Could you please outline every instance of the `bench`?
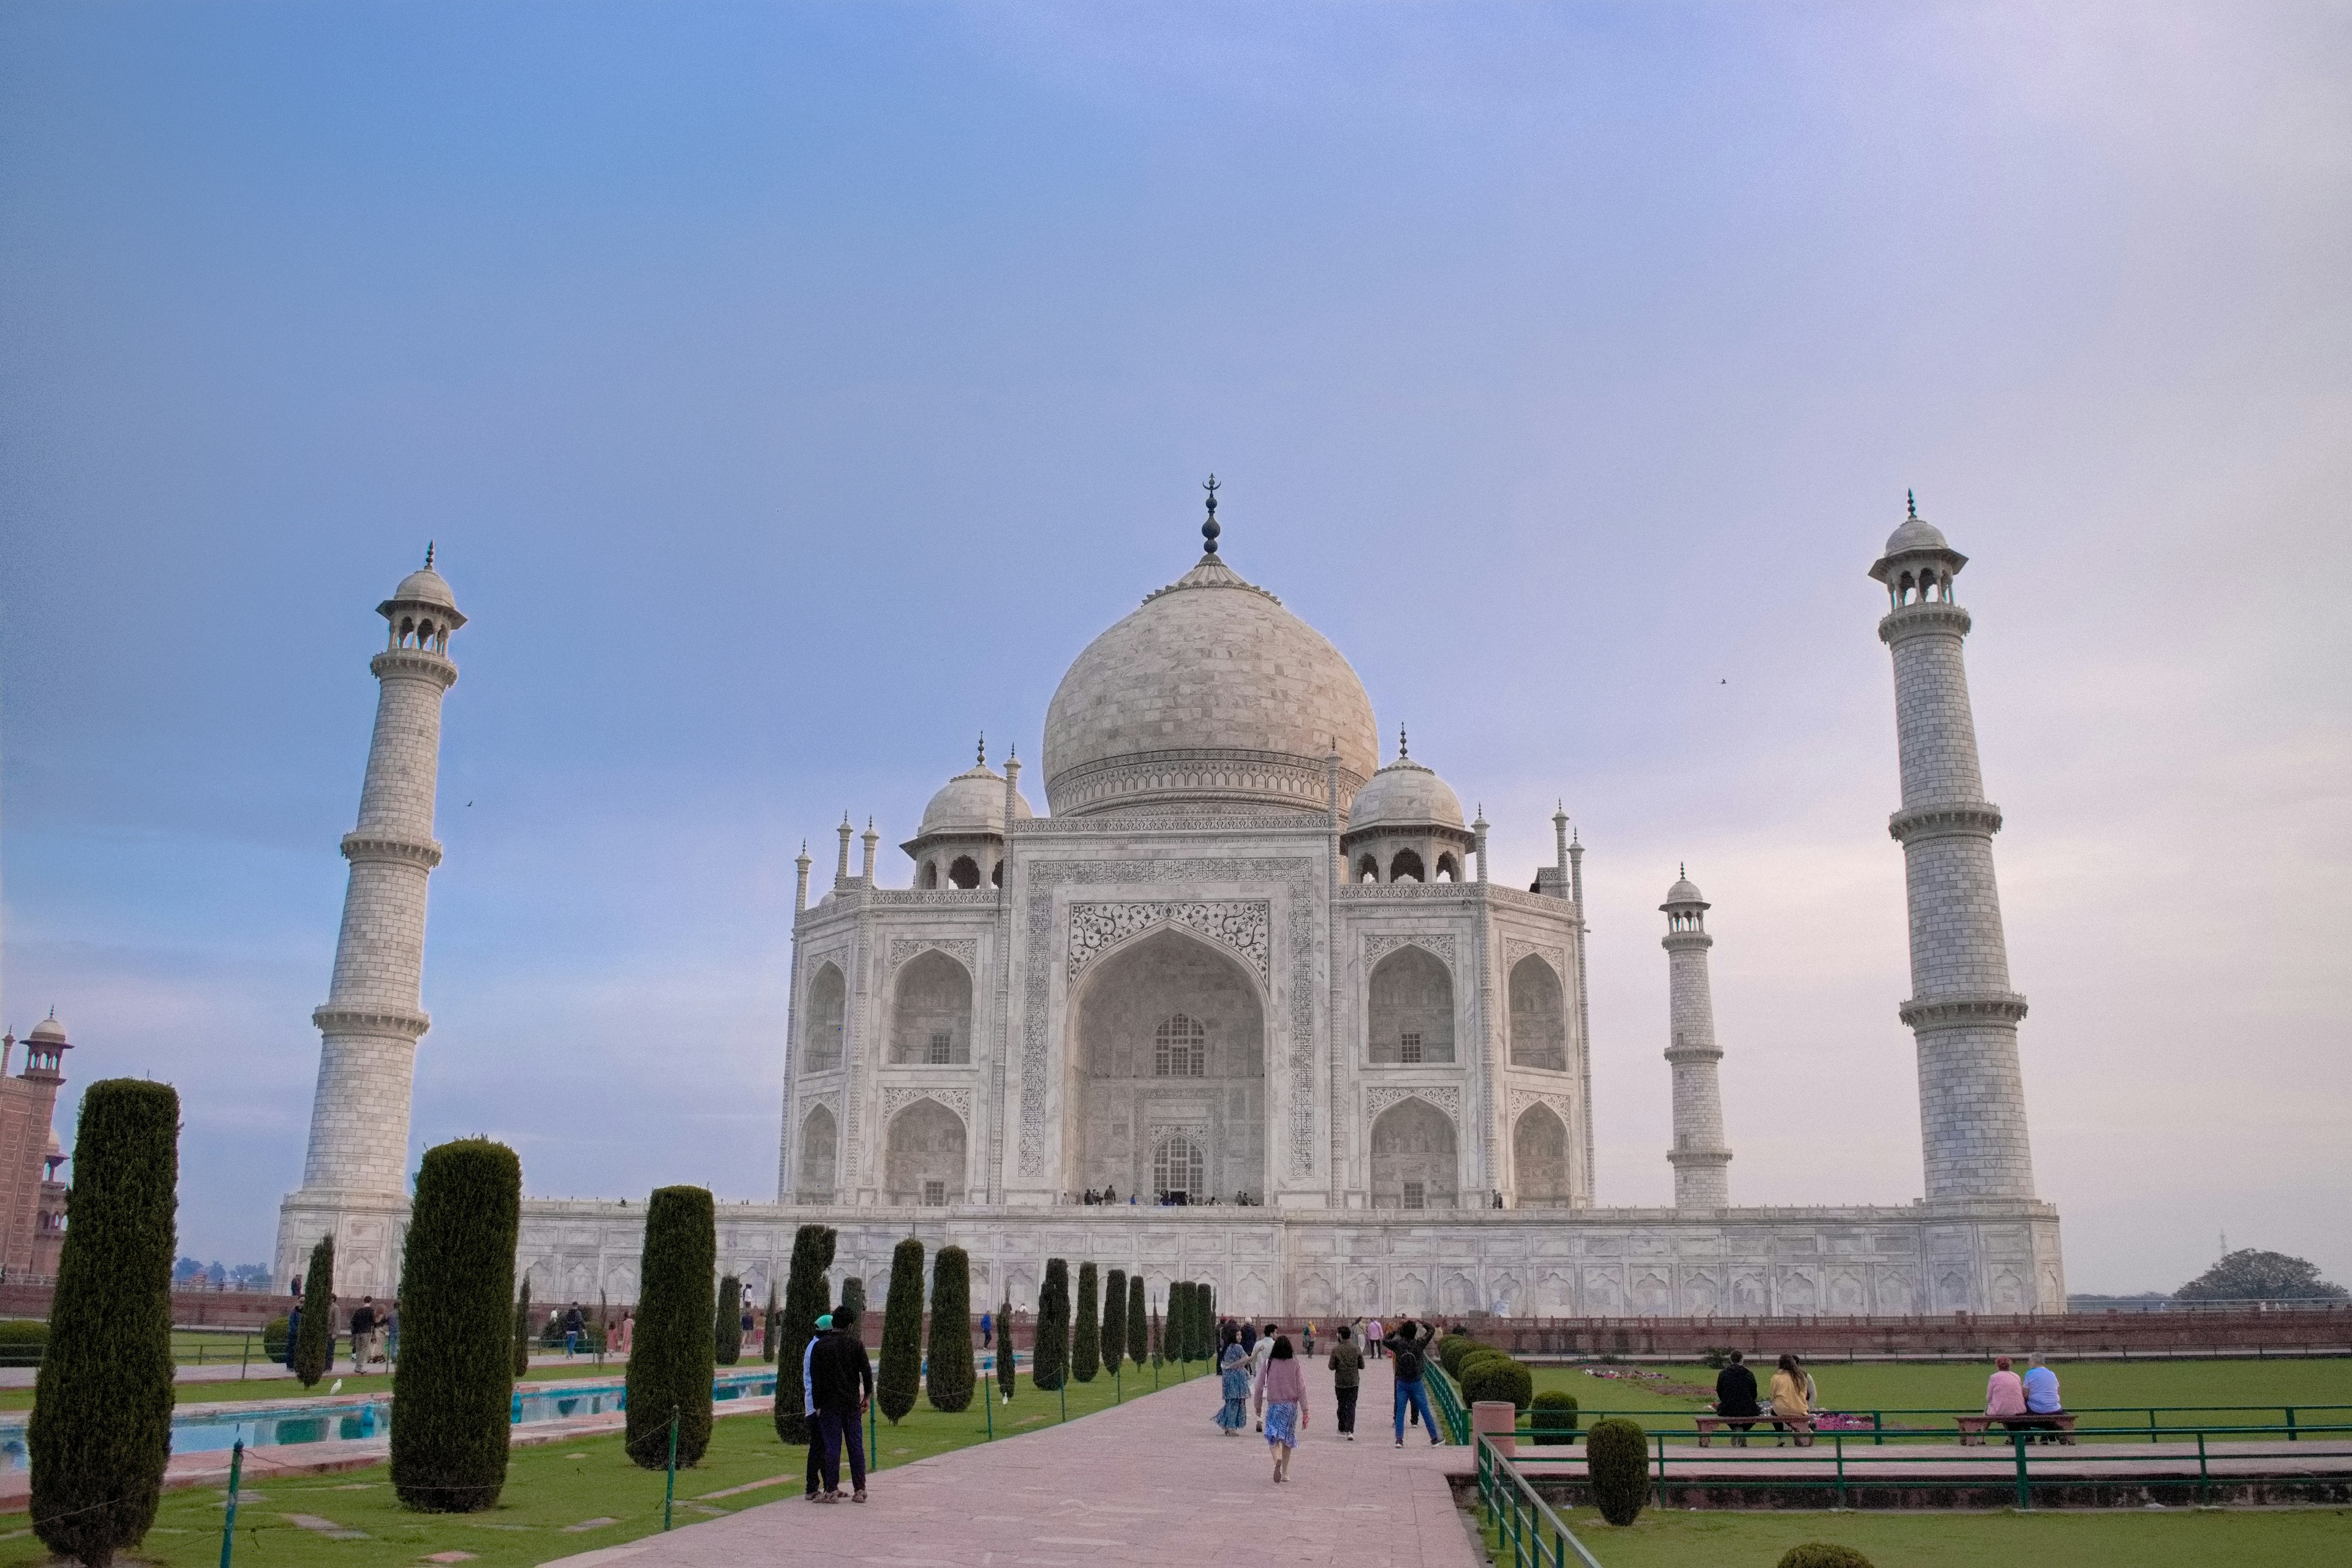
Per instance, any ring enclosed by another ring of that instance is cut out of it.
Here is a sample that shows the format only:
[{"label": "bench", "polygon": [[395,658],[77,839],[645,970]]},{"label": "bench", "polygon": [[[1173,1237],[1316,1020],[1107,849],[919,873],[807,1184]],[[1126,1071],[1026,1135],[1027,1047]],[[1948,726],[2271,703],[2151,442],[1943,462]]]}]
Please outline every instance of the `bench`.
[{"label": "bench", "polygon": [[2032,1420],[2037,1427],[2028,1429],[2024,1435],[2037,1437],[2044,1432],[2054,1432],[2058,1442],[2072,1446],[2075,1441],[2074,1435],[2076,1419],[2074,1413],[2060,1411],[2048,1413],[2033,1413],[2025,1416],[1992,1416],[1981,1415],[1963,1415],[1956,1417],[1961,1446],[1982,1446],[1989,1431],[1996,1426],[2013,1421]]},{"label": "bench", "polygon": [[1701,1413],[1694,1417],[1697,1434],[1697,1447],[1710,1447],[1713,1434],[1720,1428],[1730,1427],[1736,1435],[1745,1435],[1749,1428],[1761,1427],[1768,1437],[1780,1436],[1770,1425],[1777,1419],[1794,1434],[1798,1447],[1811,1446],[1815,1427],[1811,1417],[1775,1417],[1768,1413],[1751,1416],[1727,1416],[1711,1413]]}]

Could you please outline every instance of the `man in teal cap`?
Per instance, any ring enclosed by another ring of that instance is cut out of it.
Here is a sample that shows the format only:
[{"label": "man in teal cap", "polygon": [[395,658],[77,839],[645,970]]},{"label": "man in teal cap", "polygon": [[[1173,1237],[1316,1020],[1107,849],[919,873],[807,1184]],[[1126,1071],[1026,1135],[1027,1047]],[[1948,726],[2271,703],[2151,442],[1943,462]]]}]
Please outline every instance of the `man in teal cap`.
[{"label": "man in teal cap", "polygon": [[829,1313],[816,1319],[815,1331],[803,1350],[801,1373],[803,1394],[803,1413],[810,1435],[805,1481],[805,1500],[814,1501],[820,1493],[820,1458],[822,1445],[816,1435],[816,1414],[813,1387],[810,1381],[813,1353],[822,1335],[831,1330],[834,1320]]}]

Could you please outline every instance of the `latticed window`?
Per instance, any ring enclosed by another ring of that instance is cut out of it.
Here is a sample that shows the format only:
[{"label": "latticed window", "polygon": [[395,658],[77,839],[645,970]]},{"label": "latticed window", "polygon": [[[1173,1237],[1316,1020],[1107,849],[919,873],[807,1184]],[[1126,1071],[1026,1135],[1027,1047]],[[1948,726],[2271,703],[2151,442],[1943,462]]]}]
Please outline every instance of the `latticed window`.
[{"label": "latticed window", "polygon": [[1402,1063],[1409,1064],[1423,1063],[1423,1036],[1417,1032],[1407,1032],[1401,1035],[1399,1060]]},{"label": "latticed window", "polygon": [[1160,1195],[1182,1194],[1185,1202],[1205,1192],[1205,1163],[1200,1145],[1187,1136],[1177,1134],[1161,1139],[1154,1152],[1154,1185]]},{"label": "latticed window", "polygon": [[1155,1034],[1154,1076],[1164,1078],[1205,1077],[1205,1029],[1202,1022],[1179,1012],[1160,1024]]},{"label": "latticed window", "polygon": [[813,1066],[836,1066],[842,1058],[845,1026],[841,1020],[820,1022],[816,1030]]},{"label": "latticed window", "polygon": [[946,1185],[943,1179],[927,1179],[923,1182],[922,1194],[922,1203],[928,1206],[943,1206],[946,1203]]},{"label": "latticed window", "polygon": [[952,1058],[952,1034],[948,1031],[934,1031],[929,1035],[926,1060],[929,1065],[941,1065],[950,1063]]},{"label": "latticed window", "polygon": [[1426,1207],[1425,1194],[1425,1184],[1420,1181],[1408,1181],[1402,1184],[1402,1207],[1411,1210],[1419,1210]]}]

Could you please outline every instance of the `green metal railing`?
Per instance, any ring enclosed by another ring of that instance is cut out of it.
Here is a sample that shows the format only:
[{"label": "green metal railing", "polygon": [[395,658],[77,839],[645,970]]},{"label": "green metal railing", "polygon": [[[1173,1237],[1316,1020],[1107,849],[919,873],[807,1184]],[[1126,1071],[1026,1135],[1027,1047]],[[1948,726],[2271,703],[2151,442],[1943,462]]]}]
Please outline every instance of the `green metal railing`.
[{"label": "green metal railing", "polygon": [[[2242,1405],[2070,1407],[2063,1413],[2077,1417],[2076,1436],[2094,1431],[2108,1436],[2158,1441],[2167,1430],[2200,1429],[2224,1440],[2234,1434],[2265,1434],[2283,1431],[2287,1441],[2300,1441],[2304,1434],[2334,1429],[2326,1421],[2352,1421],[2352,1404],[2294,1405]],[[1980,1407],[1910,1407],[1816,1412],[1817,1416],[1867,1417],[1871,1425],[1866,1431],[1846,1430],[1842,1436],[1867,1439],[1875,1446],[1891,1441],[1943,1443],[1954,1440],[1954,1427],[1914,1426],[1896,1417],[1927,1417],[1948,1423],[1958,1416],[1982,1416]],[[1676,1424],[1692,1419],[1689,1412],[1652,1409],[1580,1409],[1573,1414],[1580,1425],[1609,1417],[1633,1419],[1651,1430],[1696,1438],[1700,1435],[1695,1426],[1684,1432]],[[2202,1420],[2188,1424],[2158,1418],[2248,1415],[2277,1415],[2279,1422],[2242,1426]],[[2081,1425],[2086,1418],[2145,1416],[2145,1420],[2093,1426]],[[1520,1412],[1516,1431],[1523,1438],[1532,1436],[1531,1414]],[[1769,1411],[1757,1417],[1756,1436],[1771,1435]],[[1819,1436],[1837,1435],[1834,1428],[1816,1428]],[[1988,1432],[1988,1440],[1999,1441],[2002,1435]],[[2321,1425],[2311,1425],[2309,1416],[2324,1417]]]},{"label": "green metal railing", "polygon": [[1457,1446],[1469,1444],[1470,1438],[1469,1415],[1458,1390],[1452,1378],[1433,1357],[1424,1357],[1424,1383],[1431,1394],[1433,1406],[1444,1424],[1451,1441]]},{"label": "green metal railing", "polygon": [[[1514,1568],[1567,1568],[1571,1558],[1585,1568],[1601,1566],[1559,1516],[1534,1489],[1511,1459],[1498,1453],[1485,1435],[1479,1436],[1476,1447],[1476,1479],[1482,1523],[1495,1533],[1496,1559]],[[1543,1536],[1548,1526],[1552,1536],[1548,1549]]]}]

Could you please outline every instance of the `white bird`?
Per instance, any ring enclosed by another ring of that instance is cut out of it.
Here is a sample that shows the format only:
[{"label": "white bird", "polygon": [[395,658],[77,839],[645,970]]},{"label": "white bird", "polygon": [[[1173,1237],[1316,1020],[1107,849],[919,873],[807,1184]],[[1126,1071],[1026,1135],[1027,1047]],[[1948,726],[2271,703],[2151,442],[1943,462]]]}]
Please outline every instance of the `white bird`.
[{"label": "white bird", "polygon": [[342,1387],[342,1380],[339,1377],[331,1384],[330,1390],[331,1395],[340,1393]]}]

